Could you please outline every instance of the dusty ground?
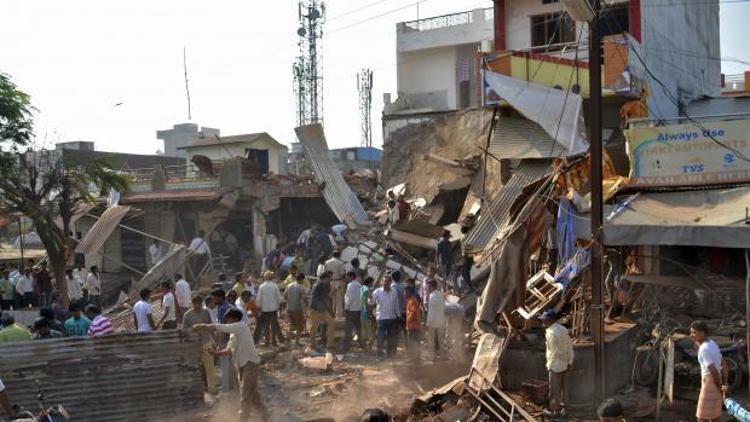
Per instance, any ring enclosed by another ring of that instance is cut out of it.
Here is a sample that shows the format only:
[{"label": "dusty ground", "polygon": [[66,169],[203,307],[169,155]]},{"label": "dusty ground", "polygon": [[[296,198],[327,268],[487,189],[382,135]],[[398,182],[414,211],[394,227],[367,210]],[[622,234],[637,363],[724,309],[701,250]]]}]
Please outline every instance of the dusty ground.
[{"label": "dusty ground", "polygon": [[[472,356],[470,352],[453,354],[457,356],[435,360],[424,351],[420,359],[415,361],[411,360],[403,348],[403,336],[397,355],[392,358],[379,358],[372,352],[364,352],[355,347],[350,354],[336,354],[330,370],[304,367],[298,360],[310,356],[305,354],[305,344],[274,349],[262,346],[258,348],[261,354],[278,353],[263,364],[261,375],[261,392],[275,421],[346,420],[351,417],[358,417],[366,408],[379,407],[395,413],[409,408],[415,396],[440,386],[468,372]],[[183,415],[171,420],[215,422],[233,420],[236,416],[237,396],[224,396],[189,415]]]}]

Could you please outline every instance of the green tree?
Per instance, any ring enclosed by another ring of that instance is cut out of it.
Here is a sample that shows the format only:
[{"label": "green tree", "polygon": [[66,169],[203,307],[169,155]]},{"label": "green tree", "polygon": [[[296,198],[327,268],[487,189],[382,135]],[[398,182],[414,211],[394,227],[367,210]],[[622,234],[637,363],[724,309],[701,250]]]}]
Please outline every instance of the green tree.
[{"label": "green tree", "polygon": [[68,302],[65,270],[68,260],[72,255],[75,243],[70,236],[70,223],[76,207],[83,203],[92,203],[99,195],[105,195],[112,189],[123,191],[127,189],[129,181],[127,176],[117,173],[105,159],[94,160],[78,166],[67,165],[59,151],[42,149],[32,150],[33,130],[33,109],[29,96],[17,88],[8,75],[0,74],[0,213],[20,213],[31,220],[45,248],[55,281],[55,286],[64,302]]}]

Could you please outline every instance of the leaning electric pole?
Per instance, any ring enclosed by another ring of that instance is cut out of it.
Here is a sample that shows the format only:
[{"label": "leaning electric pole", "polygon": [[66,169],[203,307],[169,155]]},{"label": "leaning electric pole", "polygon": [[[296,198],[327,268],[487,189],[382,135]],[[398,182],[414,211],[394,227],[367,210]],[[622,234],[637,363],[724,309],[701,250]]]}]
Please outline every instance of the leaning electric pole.
[{"label": "leaning electric pole", "polygon": [[325,3],[321,0],[303,0],[298,3],[298,12],[299,26],[297,33],[299,40],[300,55],[296,58],[293,66],[294,90],[297,112],[297,122],[298,126],[315,123],[322,123],[323,117],[323,88],[320,40],[323,35],[323,25],[325,18]]},{"label": "leaning electric pole", "polygon": [[361,124],[362,146],[367,147],[372,147],[372,132],[371,119],[372,95],[373,73],[371,69],[363,68],[357,75],[357,86],[359,102],[359,108],[361,116]]},{"label": "leaning electric pole", "polygon": [[589,22],[589,64],[590,74],[589,79],[590,87],[589,110],[589,137],[591,148],[590,162],[591,184],[591,230],[592,234],[591,257],[592,298],[591,311],[591,327],[594,343],[594,389],[597,402],[601,402],[606,395],[606,380],[605,363],[606,359],[604,321],[603,292],[603,248],[602,243],[603,215],[602,164],[603,160],[602,143],[602,96],[601,73],[601,35],[599,31],[601,0],[591,0],[590,5],[594,16]]}]

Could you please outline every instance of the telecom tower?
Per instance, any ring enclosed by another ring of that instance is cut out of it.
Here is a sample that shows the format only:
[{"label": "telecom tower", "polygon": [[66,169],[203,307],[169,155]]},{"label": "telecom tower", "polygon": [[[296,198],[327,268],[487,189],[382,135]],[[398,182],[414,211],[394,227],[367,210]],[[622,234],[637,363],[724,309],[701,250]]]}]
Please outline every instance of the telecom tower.
[{"label": "telecom tower", "polygon": [[297,109],[297,122],[298,126],[315,123],[321,123],[323,116],[323,95],[321,54],[319,42],[323,34],[323,24],[325,20],[325,5],[323,0],[301,0],[298,5],[298,15],[300,26],[298,30],[300,54],[295,60],[293,66],[294,90]]},{"label": "telecom tower", "polygon": [[372,105],[372,95],[373,73],[371,69],[363,68],[357,73],[357,88],[359,96],[359,108],[361,115],[361,124],[362,146],[367,147],[372,147],[371,107]]}]

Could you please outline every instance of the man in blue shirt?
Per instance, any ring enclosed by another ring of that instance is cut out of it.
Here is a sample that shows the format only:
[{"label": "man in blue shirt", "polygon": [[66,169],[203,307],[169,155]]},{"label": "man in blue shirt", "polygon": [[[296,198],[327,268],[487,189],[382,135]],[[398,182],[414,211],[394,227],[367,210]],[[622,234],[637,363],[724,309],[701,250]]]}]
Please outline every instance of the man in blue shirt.
[{"label": "man in blue shirt", "polygon": [[70,303],[69,310],[71,317],[64,322],[64,334],[69,337],[80,336],[86,336],[90,326],[90,320],[81,314],[81,306],[77,303]]}]

